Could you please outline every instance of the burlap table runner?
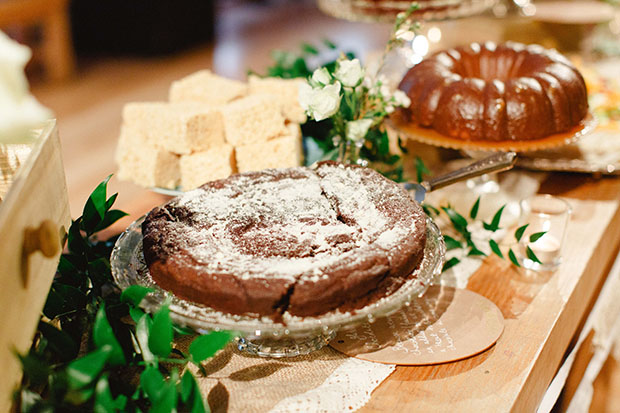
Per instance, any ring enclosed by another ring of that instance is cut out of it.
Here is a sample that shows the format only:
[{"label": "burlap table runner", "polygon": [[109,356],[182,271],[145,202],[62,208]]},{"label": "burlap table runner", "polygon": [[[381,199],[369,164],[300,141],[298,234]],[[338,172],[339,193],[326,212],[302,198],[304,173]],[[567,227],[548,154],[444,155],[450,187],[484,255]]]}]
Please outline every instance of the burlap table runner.
[{"label": "burlap table runner", "polygon": [[[237,350],[232,342],[204,365],[207,375],[203,377],[194,366],[190,367],[195,374],[202,393],[214,413],[225,412],[310,411],[339,411],[345,409],[351,411],[358,409],[367,402],[373,389],[377,386],[394,370],[395,366],[385,365],[350,358],[329,347],[325,347],[308,355],[290,358],[272,359],[248,355]],[[175,345],[181,350],[186,351],[192,337],[181,337]]]}]

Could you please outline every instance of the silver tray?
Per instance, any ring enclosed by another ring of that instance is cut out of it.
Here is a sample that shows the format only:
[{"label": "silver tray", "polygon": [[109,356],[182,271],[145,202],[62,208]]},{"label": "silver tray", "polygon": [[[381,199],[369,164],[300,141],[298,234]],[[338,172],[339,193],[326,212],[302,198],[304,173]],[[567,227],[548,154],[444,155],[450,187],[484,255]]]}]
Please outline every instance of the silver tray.
[{"label": "silver tray", "polygon": [[[620,175],[620,136],[619,132],[602,129],[597,129],[577,142],[557,149],[539,151],[521,154],[517,160],[517,166],[533,170],[575,172],[611,175]],[[618,142],[611,147],[610,143],[614,141]]]},{"label": "silver tray", "polygon": [[309,353],[324,346],[335,334],[338,329],[352,326],[384,316],[390,315],[422,295],[432,283],[436,282],[441,272],[445,254],[445,246],[439,227],[427,216],[427,236],[423,260],[411,279],[395,292],[363,308],[350,312],[335,311],[316,317],[305,317],[301,318],[285,313],[282,322],[275,322],[269,318],[249,315],[233,315],[220,312],[205,306],[181,299],[162,289],[154,282],[149,273],[143,257],[141,225],[145,217],[143,217],[130,225],[126,231],[118,238],[110,258],[112,274],[117,284],[123,289],[133,285],[140,285],[152,288],[154,292],[146,296],[141,305],[147,312],[155,312],[169,297],[171,318],[178,324],[189,326],[202,333],[209,331],[227,330],[235,332],[239,349],[261,356],[278,357],[295,356]]}]

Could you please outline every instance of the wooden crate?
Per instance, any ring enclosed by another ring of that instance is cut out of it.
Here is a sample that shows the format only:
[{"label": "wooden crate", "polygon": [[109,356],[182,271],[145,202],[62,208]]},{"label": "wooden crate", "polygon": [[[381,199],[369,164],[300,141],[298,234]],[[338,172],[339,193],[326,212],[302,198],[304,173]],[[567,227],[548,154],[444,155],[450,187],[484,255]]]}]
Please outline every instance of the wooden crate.
[{"label": "wooden crate", "polygon": [[21,375],[20,366],[14,351],[22,353],[28,350],[57,265],[65,235],[70,223],[67,189],[61,154],[59,137],[55,121],[50,121],[42,131],[38,141],[31,145],[0,145],[0,253],[0,277],[2,284],[0,291],[0,364],[3,370],[0,376],[0,411],[9,411],[12,394]]}]

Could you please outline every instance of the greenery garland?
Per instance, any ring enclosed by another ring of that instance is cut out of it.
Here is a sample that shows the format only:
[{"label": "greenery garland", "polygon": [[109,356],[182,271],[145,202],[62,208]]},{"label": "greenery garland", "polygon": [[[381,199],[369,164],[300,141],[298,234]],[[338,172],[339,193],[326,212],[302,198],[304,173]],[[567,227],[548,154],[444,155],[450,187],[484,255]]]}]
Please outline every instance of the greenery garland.
[{"label": "greenery garland", "polygon": [[146,314],[138,305],[151,290],[141,286],[133,286],[121,292],[112,279],[109,260],[110,254],[118,235],[102,241],[97,239],[97,234],[127,214],[112,208],[118,194],[107,197],[108,177],[96,187],[88,199],[81,217],[73,221],[68,233],[67,252],[61,256],[56,276],[52,284],[30,352],[18,356],[21,361],[24,375],[21,387],[15,392],[15,403],[20,412],[142,412],[146,411],[157,412],[190,411],[196,413],[209,411],[192,372],[184,367],[190,363],[197,366],[199,372],[203,371],[201,363],[211,357],[231,340],[229,332],[214,332],[193,338],[187,354],[173,347],[174,338],[180,335],[195,334],[191,330],[174,324],[170,317],[169,303],[164,303],[155,314]]}]

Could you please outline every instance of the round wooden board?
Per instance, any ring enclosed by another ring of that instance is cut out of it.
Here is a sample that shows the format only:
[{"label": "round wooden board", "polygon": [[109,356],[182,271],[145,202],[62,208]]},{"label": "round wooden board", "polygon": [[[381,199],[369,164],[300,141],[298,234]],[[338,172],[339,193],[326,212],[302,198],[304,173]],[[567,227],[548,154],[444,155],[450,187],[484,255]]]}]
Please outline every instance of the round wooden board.
[{"label": "round wooden board", "polygon": [[551,148],[568,144],[591,132],[595,128],[597,123],[595,118],[589,111],[585,118],[575,127],[565,133],[554,134],[540,139],[535,139],[519,141],[511,141],[465,140],[456,138],[441,134],[432,129],[419,127],[406,122],[399,113],[396,113],[389,118],[387,123],[390,128],[410,139],[434,146],[462,150],[501,151],[508,151],[525,152]]},{"label": "round wooden board", "polygon": [[460,360],[480,353],[491,347],[499,338],[504,328],[504,319],[500,311],[494,303],[482,296],[469,290],[438,286],[431,286],[424,296],[388,317],[378,319],[372,323],[364,323],[352,329],[340,331],[330,344],[335,349],[350,356],[365,360],[383,363],[403,365],[424,365],[445,363]]}]

